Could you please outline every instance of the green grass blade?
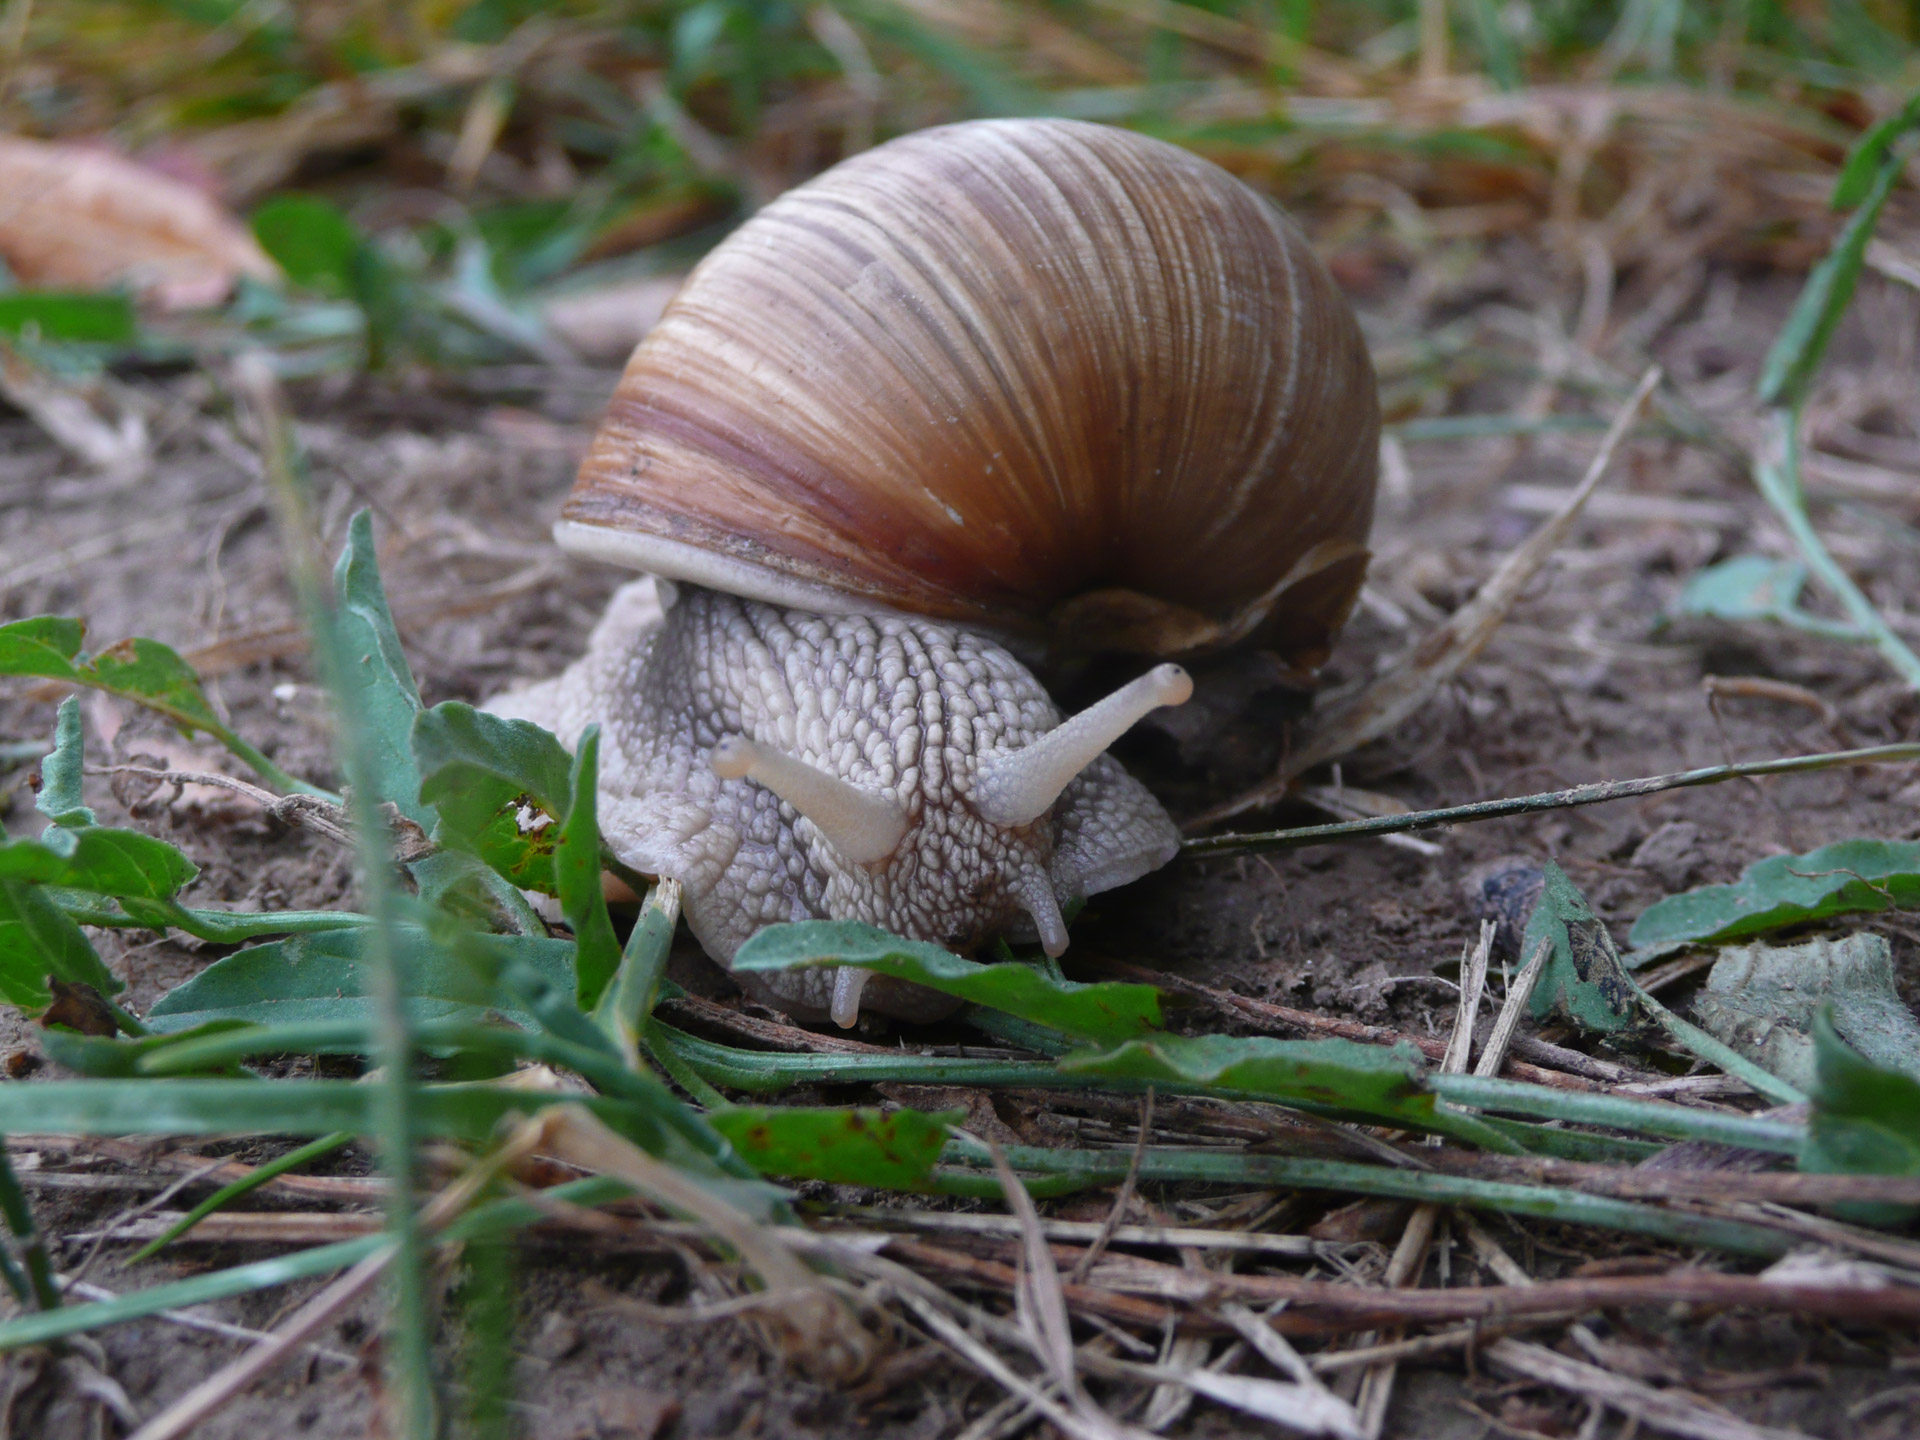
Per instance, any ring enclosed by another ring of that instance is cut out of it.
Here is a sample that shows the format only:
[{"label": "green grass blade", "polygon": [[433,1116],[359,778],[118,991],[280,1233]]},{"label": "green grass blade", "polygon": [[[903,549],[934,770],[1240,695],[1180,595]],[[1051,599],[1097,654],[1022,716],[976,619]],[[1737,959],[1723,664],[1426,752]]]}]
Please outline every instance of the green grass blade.
[{"label": "green grass blade", "polygon": [[590,725],[582,736],[569,775],[569,803],[554,853],[554,876],[563,911],[576,937],[575,972],[576,997],[580,1011],[592,1013],[621,964],[621,949],[609,915],[602,880],[600,832],[597,821],[597,762],[600,733],[597,725]]},{"label": "green grass blade", "polygon": [[762,972],[853,965],[1000,1010],[1086,1040],[1112,1044],[1156,1028],[1161,1022],[1158,990],[1146,985],[1109,982],[1083,985],[1049,979],[1034,968],[1016,962],[987,965],[959,957],[930,942],[906,940],[857,921],[806,921],[765,927],[742,946],[732,964],[736,971]]},{"label": "green grass blade", "polygon": [[[0,1142],[0,1214],[17,1241],[24,1258],[31,1292],[35,1302],[42,1311],[58,1310],[61,1305],[61,1296],[53,1281],[51,1264],[28,1201],[15,1176],[4,1142]],[[18,1276],[10,1276],[10,1283]]]},{"label": "green grass blade", "polygon": [[335,1132],[316,1139],[254,1169],[252,1173],[219,1189],[191,1209],[161,1235],[129,1256],[126,1263],[131,1264],[147,1259],[188,1232],[203,1219],[272,1180],[333,1152],[352,1142],[355,1137],[348,1132]]}]

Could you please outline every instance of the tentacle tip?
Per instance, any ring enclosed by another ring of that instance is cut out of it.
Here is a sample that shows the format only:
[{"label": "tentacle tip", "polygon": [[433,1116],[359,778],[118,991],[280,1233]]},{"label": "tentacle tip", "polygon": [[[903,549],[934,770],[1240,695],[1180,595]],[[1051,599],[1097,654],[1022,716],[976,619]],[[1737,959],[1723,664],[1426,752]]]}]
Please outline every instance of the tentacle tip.
[{"label": "tentacle tip", "polygon": [[1155,700],[1161,706],[1177,706],[1185,703],[1191,698],[1194,686],[1191,676],[1181,665],[1166,663],[1156,667],[1151,673]]},{"label": "tentacle tip", "polygon": [[844,1029],[852,1029],[859,1019],[861,995],[874,972],[855,966],[841,966],[836,968],[829,1014],[834,1023]]},{"label": "tentacle tip", "polygon": [[709,763],[714,774],[723,779],[732,780],[745,778],[752,770],[756,757],[756,748],[751,741],[739,736],[732,736],[723,739],[714,746],[710,754]]}]

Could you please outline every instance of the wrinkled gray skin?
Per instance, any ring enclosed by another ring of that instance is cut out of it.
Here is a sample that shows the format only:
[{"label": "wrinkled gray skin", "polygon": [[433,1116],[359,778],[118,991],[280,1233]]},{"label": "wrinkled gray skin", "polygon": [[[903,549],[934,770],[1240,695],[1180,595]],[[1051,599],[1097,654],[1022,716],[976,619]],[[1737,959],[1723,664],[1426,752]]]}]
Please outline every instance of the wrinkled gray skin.
[{"label": "wrinkled gray skin", "polygon": [[[975,758],[1021,747],[1060,724],[1061,714],[1034,677],[1001,646],[946,624],[892,616],[826,616],[648,579],[622,587],[590,639],[588,653],[556,679],[494,699],[488,709],[549,727],[570,749],[593,720],[601,723],[600,822],[611,849],[636,870],[681,880],[689,926],[710,955],[724,964],[763,925],[812,918],[854,919],[965,951],[996,935],[1032,940],[1036,930],[1018,898],[1024,886],[1046,885],[1061,905],[1128,882],[1168,862],[1178,847],[1177,831],[1159,803],[1109,756],[1101,755],[1030,825],[1005,829],[980,819],[967,800]],[[892,799],[906,809],[912,826],[894,855],[871,866],[847,861],[805,818],[751,779],[721,780],[709,766],[713,745],[740,734]],[[825,1019],[832,996],[832,969],[736,976],[750,992],[802,1019]],[[923,988],[875,976],[864,992],[862,1007],[909,1020],[950,1014],[954,1002]]]}]

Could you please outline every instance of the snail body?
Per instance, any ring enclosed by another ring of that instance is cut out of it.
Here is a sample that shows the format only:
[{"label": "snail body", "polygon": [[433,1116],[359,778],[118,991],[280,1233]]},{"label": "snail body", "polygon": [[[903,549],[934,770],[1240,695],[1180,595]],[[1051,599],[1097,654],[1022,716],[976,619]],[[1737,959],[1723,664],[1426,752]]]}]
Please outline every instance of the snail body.
[{"label": "snail body", "polygon": [[[1177,148],[1122,131],[1063,121],[1001,121],[924,131],[858,156],[767,206],[699,265],[630,362],[555,530],[563,548],[662,576],[623,588],[574,668],[493,708],[546,723],[571,745],[590,720],[603,723],[602,808],[610,844],[634,868],[682,879],[693,933],[723,964],[761,924],[813,916],[854,918],[965,949],[999,933],[1065,949],[1061,905],[1136,878],[1172,858],[1178,837],[1160,805],[1103,751],[1142,714],[1191,692],[1183,670],[1166,662],[1066,722],[1014,649],[1180,656],[1251,640],[1316,665],[1354,600],[1366,561],[1379,418],[1370,367],[1352,316],[1292,223],[1226,173]],[[852,1022],[862,1001],[863,971],[739,976],[799,1015]],[[876,978],[863,995],[868,1007],[914,1019],[936,1013],[938,996]]]}]

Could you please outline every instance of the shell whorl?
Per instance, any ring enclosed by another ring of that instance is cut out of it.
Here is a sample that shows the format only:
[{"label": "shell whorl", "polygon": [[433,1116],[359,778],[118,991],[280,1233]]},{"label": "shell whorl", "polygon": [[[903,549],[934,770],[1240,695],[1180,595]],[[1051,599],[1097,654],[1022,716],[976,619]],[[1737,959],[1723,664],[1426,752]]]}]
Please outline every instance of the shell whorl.
[{"label": "shell whorl", "polygon": [[765,600],[831,611],[889,609],[1045,638],[1063,646],[1182,653],[1257,635],[1311,663],[1344,618],[1365,566],[1379,419],[1372,370],[1352,314],[1298,231],[1277,209],[1211,163],[1158,140],[1078,121],[979,121],[920,132],[859,155],[762,209],[699,266],[630,362],[556,531],[569,549]]}]

